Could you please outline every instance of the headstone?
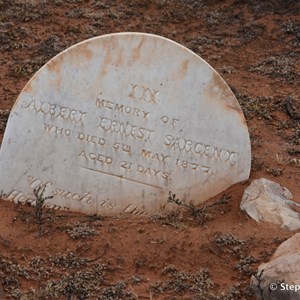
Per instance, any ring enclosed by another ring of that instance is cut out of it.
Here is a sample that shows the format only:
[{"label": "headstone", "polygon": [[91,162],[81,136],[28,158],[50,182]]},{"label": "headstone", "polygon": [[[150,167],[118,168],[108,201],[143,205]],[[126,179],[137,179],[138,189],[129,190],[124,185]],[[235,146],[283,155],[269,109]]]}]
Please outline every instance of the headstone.
[{"label": "headstone", "polygon": [[[248,129],[238,102],[224,81],[210,65],[188,49],[168,39],[154,35],[138,33],[120,33],[101,36],[80,43],[64,51],[52,59],[35,74],[20,94],[11,112],[0,153],[0,189],[7,199],[16,202],[34,202],[33,189],[42,184],[46,186],[46,193],[55,197],[47,201],[49,207],[107,215],[126,213],[137,215],[145,215],[154,213],[167,204],[169,190],[185,201],[198,204],[221,192],[231,185],[247,179],[249,175],[251,159]],[[167,209],[173,206],[168,204]]]},{"label": "headstone", "polygon": [[258,222],[262,221],[271,222],[275,224],[280,224],[282,229],[287,229],[292,231],[300,228],[300,214],[296,211],[292,209],[300,206],[300,204],[291,200],[293,197],[290,191],[286,188],[277,183],[265,178],[261,178],[253,181],[245,191],[240,206],[241,210],[246,212],[249,216]]}]

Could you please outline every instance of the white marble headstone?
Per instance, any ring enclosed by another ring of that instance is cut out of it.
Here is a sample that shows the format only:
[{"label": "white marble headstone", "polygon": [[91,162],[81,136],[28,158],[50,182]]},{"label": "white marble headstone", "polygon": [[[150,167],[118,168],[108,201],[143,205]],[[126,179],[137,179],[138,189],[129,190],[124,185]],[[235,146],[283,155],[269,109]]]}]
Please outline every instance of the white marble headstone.
[{"label": "white marble headstone", "polygon": [[177,197],[196,205],[221,192],[231,185],[247,179],[250,171],[251,157],[248,129],[241,109],[231,90],[211,66],[188,49],[168,39],[154,35],[138,33],[120,33],[101,36],[87,40],[67,49],[52,59],[35,74],[20,94],[10,114],[0,153],[0,190],[6,199],[16,202],[34,202],[33,189],[42,184],[47,186],[46,193],[55,196],[47,202],[49,207],[107,215],[115,215],[123,212],[138,215],[145,215],[157,212],[167,201],[169,191],[176,193]]}]

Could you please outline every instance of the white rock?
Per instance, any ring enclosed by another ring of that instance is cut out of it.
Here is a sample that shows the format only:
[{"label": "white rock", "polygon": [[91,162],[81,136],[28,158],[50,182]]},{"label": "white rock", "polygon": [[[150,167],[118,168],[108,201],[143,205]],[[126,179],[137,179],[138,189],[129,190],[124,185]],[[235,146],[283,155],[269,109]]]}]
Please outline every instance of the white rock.
[{"label": "white rock", "polygon": [[300,300],[300,233],[298,233],[280,245],[271,259],[268,263],[261,264],[258,269],[256,276],[252,276],[251,281],[251,285],[255,291],[257,298],[267,300],[271,299],[286,300]]},{"label": "white rock", "polygon": [[[102,36],[82,42],[61,53],[41,68],[25,87],[18,98],[10,115],[0,154],[0,188],[9,200],[16,202],[34,201],[33,189],[40,184],[47,184],[46,193],[54,196],[48,203],[51,207],[107,215],[115,215],[123,212],[140,215],[157,212],[161,207],[166,205],[169,191],[177,194],[180,199],[198,204],[221,192],[232,184],[248,179],[251,160],[249,134],[243,114],[235,97],[221,77],[203,60],[186,48],[170,40],[155,35],[135,33],[123,33]],[[166,208],[173,208],[170,203]]]},{"label": "white rock", "polygon": [[245,191],[240,206],[241,210],[245,211],[249,216],[258,222],[262,221],[271,222],[276,224],[280,224],[283,229],[296,230],[300,228],[300,215],[290,207],[296,206],[300,206],[299,204],[290,200],[293,197],[290,191],[286,188],[281,187],[279,184],[265,178],[261,178],[253,181],[249,187]]}]

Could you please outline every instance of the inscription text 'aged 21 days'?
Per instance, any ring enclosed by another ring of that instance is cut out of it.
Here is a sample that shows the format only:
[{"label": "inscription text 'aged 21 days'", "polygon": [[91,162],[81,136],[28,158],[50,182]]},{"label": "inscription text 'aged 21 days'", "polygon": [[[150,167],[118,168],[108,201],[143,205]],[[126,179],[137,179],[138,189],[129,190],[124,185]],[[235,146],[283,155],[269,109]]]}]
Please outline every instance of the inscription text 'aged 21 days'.
[{"label": "inscription text 'aged 21 days'", "polygon": [[248,178],[250,169],[250,146],[248,130],[241,110],[233,94],[223,80],[212,67],[192,52],[177,43],[155,35],[135,33],[122,33],[102,36],[82,42],[59,54],[38,71],[21,92],[11,112],[0,153],[0,190],[6,199],[22,203],[35,201],[33,190],[40,185],[46,185],[46,193],[54,197],[46,203],[52,208],[110,215],[125,213],[144,215],[154,213],[163,207],[172,208],[171,204],[166,205],[169,190],[185,201],[198,204],[221,192],[231,185]]}]

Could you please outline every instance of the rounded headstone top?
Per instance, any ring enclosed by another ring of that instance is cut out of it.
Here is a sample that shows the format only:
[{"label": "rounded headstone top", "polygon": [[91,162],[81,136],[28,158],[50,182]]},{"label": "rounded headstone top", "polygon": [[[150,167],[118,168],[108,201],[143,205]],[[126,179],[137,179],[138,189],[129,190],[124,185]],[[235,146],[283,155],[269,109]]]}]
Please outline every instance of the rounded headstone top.
[{"label": "rounded headstone top", "polygon": [[171,204],[167,204],[169,190],[185,201],[198,204],[223,191],[232,184],[245,180],[249,177],[251,160],[250,142],[246,122],[235,96],[224,81],[211,66],[193,52],[173,41],[156,35],[140,33],[119,33],[101,36],[84,41],[65,50],[52,59],[35,74],[20,94],[11,112],[0,153],[0,187],[7,199],[17,202],[33,202],[35,198],[33,191],[38,185],[45,185],[47,194],[54,197],[46,202],[51,207],[107,215],[126,213],[145,215],[157,212],[161,207],[172,208]]}]

